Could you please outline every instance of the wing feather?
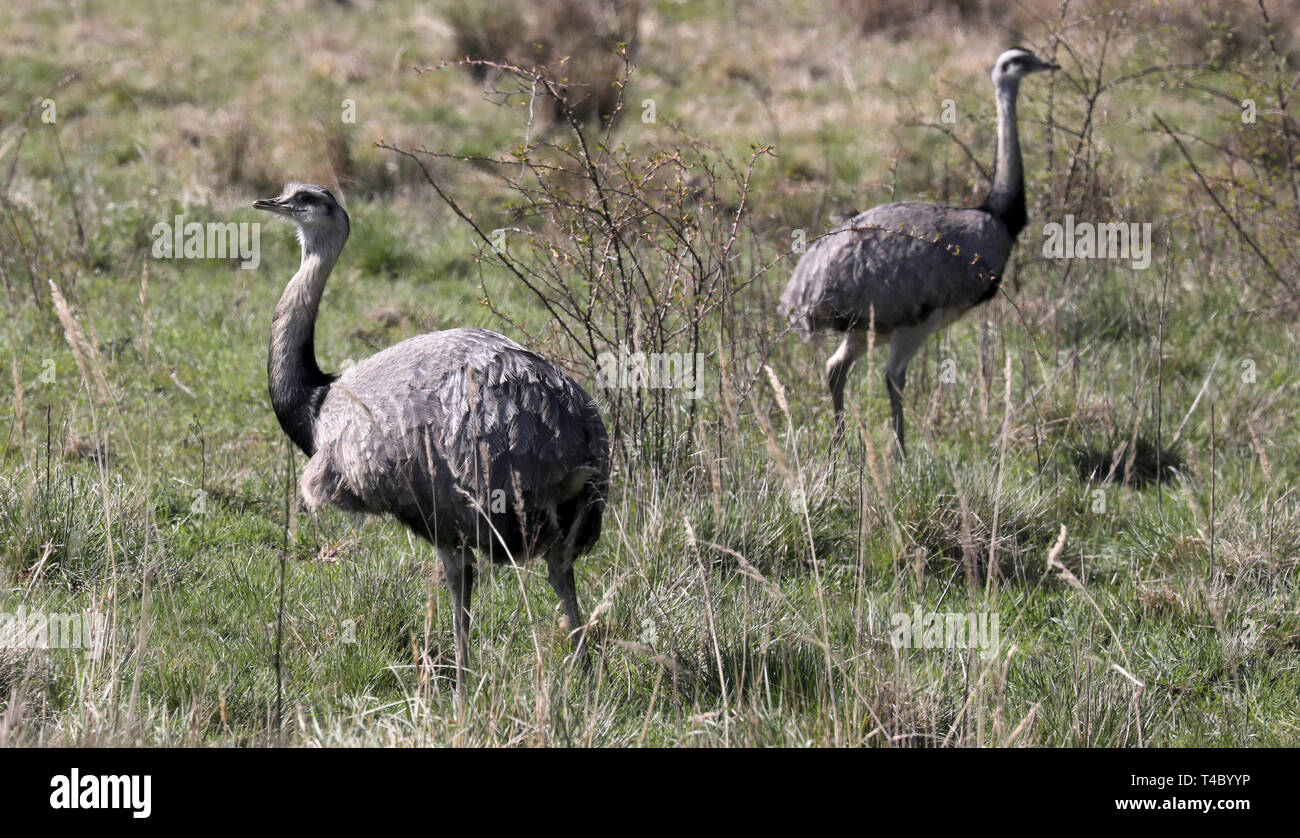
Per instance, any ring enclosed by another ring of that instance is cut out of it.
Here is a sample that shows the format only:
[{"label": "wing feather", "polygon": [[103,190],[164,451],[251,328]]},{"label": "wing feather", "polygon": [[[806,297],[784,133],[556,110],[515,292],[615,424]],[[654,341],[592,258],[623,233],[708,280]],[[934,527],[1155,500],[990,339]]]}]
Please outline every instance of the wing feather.
[{"label": "wing feather", "polygon": [[488,508],[502,496],[510,506],[553,508],[585,492],[595,492],[602,506],[609,470],[608,437],[593,399],[549,360],[492,331],[457,329],[417,336],[356,364],[335,382],[323,403],[316,426],[317,451],[303,475],[303,493],[310,506],[326,505],[437,521],[440,526],[466,532],[481,528],[483,515],[473,507]]},{"label": "wing feather", "polygon": [[989,298],[996,288],[1014,242],[1003,226],[986,211],[919,203],[884,204],[860,214],[814,242],[798,263],[782,295],[781,306],[790,323],[806,332],[828,329],[866,328],[873,316],[877,330],[883,333],[922,321],[935,308],[964,310]]}]

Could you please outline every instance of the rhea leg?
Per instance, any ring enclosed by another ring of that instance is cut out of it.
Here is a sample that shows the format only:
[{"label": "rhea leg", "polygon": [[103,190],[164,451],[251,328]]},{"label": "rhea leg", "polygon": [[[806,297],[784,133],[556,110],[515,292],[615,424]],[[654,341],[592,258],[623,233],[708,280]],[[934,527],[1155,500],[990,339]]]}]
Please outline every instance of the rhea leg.
[{"label": "rhea leg", "polygon": [[893,331],[891,339],[890,356],[885,368],[886,387],[890,398],[891,413],[900,457],[906,457],[902,394],[906,383],[906,368],[925,341],[939,326],[942,321],[942,310],[935,310],[919,323],[913,326],[898,328]]},{"label": "rhea leg", "polygon": [[437,548],[442,562],[447,584],[451,594],[453,609],[453,624],[456,654],[457,680],[459,686],[463,680],[463,673],[469,661],[468,635],[470,627],[470,607],[475,574],[472,556],[468,550]]},{"label": "rhea leg", "polygon": [[842,439],[844,430],[843,413],[844,408],[843,395],[848,375],[854,363],[867,350],[867,342],[858,332],[850,331],[845,333],[844,339],[837,350],[826,362],[827,380],[831,395],[835,422],[835,430],[833,439],[836,443]]},{"label": "rhea leg", "polygon": [[576,655],[585,661],[584,624],[579,611],[573,569],[573,555],[566,545],[559,545],[547,554],[548,570],[548,581],[563,605],[569,625],[571,639]]},{"label": "rhea leg", "polygon": [[902,395],[906,380],[906,368],[891,369],[892,364],[886,367],[885,373],[886,387],[889,396],[892,420],[897,442],[897,449],[900,457],[906,458],[905,441],[905,434]]}]

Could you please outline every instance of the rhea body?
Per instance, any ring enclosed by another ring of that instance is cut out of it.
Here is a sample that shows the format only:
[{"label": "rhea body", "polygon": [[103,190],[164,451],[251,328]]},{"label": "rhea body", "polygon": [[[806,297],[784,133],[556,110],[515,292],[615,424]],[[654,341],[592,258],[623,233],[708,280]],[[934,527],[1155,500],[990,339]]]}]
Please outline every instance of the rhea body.
[{"label": "rhea body", "polygon": [[309,511],[328,505],[350,511],[391,515],[436,547],[452,597],[458,678],[467,660],[475,552],[499,562],[545,557],[549,580],[565,609],[575,650],[583,650],[583,632],[573,574],[574,561],[598,540],[608,485],[609,455],[607,434],[592,397],[549,360],[492,331],[464,328],[422,334],[390,347],[336,375],[321,372],[314,354],[314,327],[324,286],[350,232],[349,217],[326,188],[290,183],[279,197],[253,203],[295,223],[302,249],[300,268],[288,284],[274,312],[267,363],[272,407],[287,436],[310,458],[300,480],[302,497]]},{"label": "rhea body", "polygon": [[798,263],[782,295],[781,308],[792,325],[806,335],[822,331],[844,334],[841,344],[825,365],[834,414],[837,441],[843,433],[844,390],[851,367],[867,350],[872,332],[877,342],[891,345],[884,373],[899,453],[905,453],[902,399],[907,366],[928,337],[995,295],[1014,242],[1027,221],[1022,161],[1016,111],[1020,80],[1031,73],[1059,68],[1020,48],[1011,48],[999,57],[990,74],[996,91],[997,147],[994,178],[986,200],[976,209],[912,202],[882,204],[858,215],[816,240]]}]

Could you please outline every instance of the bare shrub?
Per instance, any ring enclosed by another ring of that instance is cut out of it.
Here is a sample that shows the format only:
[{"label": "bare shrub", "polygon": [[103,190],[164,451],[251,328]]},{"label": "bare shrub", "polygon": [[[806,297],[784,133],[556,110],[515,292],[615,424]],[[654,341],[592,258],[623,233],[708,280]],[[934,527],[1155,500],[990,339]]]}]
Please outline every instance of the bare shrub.
[{"label": "bare shrub", "polygon": [[[578,113],[564,107],[565,131],[534,139],[503,156],[485,158],[384,147],[418,161],[437,193],[471,229],[479,244],[479,264],[499,268],[526,288],[548,314],[544,326],[531,327],[500,308],[486,282],[483,290],[494,313],[539,344],[560,342],[557,355],[584,359],[586,377],[606,399],[614,437],[661,462],[688,448],[702,394],[719,393],[721,349],[751,338],[751,325],[735,309],[735,299],[758,275],[757,237],[743,237],[750,178],[767,149],[756,149],[747,162],[737,165],[699,139],[678,132],[674,146],[639,151],[612,143],[608,124],[598,135],[587,128]],[[453,195],[444,190],[424,163],[431,158],[457,160],[490,170],[510,208],[495,220],[470,216]],[[512,96],[552,95],[563,103],[562,82],[545,72],[492,62],[492,70],[513,82]]]},{"label": "bare shrub", "polygon": [[[1300,23],[1300,16],[1290,11],[1279,20],[1261,0],[1255,10],[1257,22],[1241,31],[1254,31],[1264,43],[1238,63],[1236,73],[1242,81],[1236,90],[1194,81],[1188,86],[1223,101],[1228,112],[1241,118],[1227,122],[1226,136],[1203,136],[1183,130],[1180,126],[1157,116],[1157,125],[1191,171],[1185,185],[1191,199],[1206,207],[1217,223],[1226,223],[1234,263],[1254,266],[1240,271],[1243,281],[1267,303],[1289,310],[1300,304],[1300,253],[1293,244],[1300,236],[1300,125],[1296,121],[1293,93],[1300,81],[1300,73],[1291,67],[1286,38]],[[1224,243],[1220,237],[1203,245],[1205,259],[1217,256]]]}]

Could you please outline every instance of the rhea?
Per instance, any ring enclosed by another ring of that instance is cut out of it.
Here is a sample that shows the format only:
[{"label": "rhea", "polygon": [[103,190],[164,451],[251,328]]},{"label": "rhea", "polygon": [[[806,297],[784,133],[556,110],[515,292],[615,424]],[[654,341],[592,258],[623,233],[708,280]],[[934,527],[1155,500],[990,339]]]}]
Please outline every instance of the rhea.
[{"label": "rhea", "polygon": [[574,559],[590,550],[599,537],[609,478],[609,449],[606,431],[593,399],[554,363],[496,332],[460,327],[412,337],[353,365],[339,376],[320,371],[314,352],[314,329],[323,289],[350,233],[349,217],[330,191],[318,186],[290,183],[278,197],[256,201],[253,206],[287,218],[296,226],[302,261],[275,309],[270,336],[268,371],[271,404],[285,434],[310,458],[299,483],[308,510],[329,506],[355,512],[391,515],[437,549],[450,588],[458,683],[469,658],[470,603],[475,580],[474,553],[502,563],[545,557],[549,582],[565,608],[574,650],[583,655],[583,628],[574,581]]},{"label": "rhea", "polygon": [[928,203],[903,202],[880,205],[853,217],[813,243],[799,261],[781,297],[781,307],[792,326],[807,335],[823,331],[844,334],[841,344],[825,365],[835,420],[835,440],[843,436],[844,387],[853,364],[867,351],[871,336],[890,345],[885,377],[899,454],[906,455],[902,398],[908,364],[928,337],[995,295],[1014,242],[1027,221],[1022,162],[1016,111],[1020,81],[1031,73],[1060,69],[1018,46],[1003,53],[990,71],[996,94],[997,144],[994,178],[986,199],[977,208],[960,208]]}]

